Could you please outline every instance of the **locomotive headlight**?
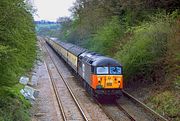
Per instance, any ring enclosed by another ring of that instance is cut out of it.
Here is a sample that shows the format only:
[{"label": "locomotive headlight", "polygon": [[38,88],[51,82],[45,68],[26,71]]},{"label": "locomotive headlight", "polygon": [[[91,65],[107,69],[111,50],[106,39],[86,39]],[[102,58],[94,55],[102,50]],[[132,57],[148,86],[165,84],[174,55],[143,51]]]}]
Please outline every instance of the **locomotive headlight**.
[{"label": "locomotive headlight", "polygon": [[118,80],[118,83],[120,86],[121,78],[116,79]]},{"label": "locomotive headlight", "polygon": [[117,78],[118,82],[120,82],[121,78]]},{"label": "locomotive headlight", "polygon": [[98,78],[98,82],[100,85],[101,81],[101,78],[99,76]]},{"label": "locomotive headlight", "polygon": [[119,80],[118,83],[119,87],[121,84]]}]

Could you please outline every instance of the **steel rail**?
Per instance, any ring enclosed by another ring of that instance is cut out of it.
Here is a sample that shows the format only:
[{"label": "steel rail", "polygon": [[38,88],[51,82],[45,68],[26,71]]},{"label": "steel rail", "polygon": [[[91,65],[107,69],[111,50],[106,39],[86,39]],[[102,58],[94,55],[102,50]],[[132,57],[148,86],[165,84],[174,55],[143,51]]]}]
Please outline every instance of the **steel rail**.
[{"label": "steel rail", "polygon": [[75,102],[75,103],[77,106],[79,110],[82,115],[82,117],[83,117],[85,121],[88,121],[88,119],[85,114],[77,100],[77,99],[73,93],[71,88],[67,82],[65,81],[63,76],[56,65],[51,55],[50,54],[50,53],[46,46],[47,45],[46,43],[45,47],[48,53],[48,54],[50,57],[54,65],[57,70],[63,81],[67,87],[71,95]]},{"label": "steel rail", "polygon": [[53,89],[55,93],[56,98],[58,103],[58,105],[60,109],[60,111],[62,115],[64,121],[67,121],[65,114],[65,112],[63,108],[62,103],[58,95],[57,87],[56,86],[53,79],[52,74],[50,70],[48,65],[45,63],[45,65],[48,71],[50,77],[51,83],[53,87]]},{"label": "steel rail", "polygon": [[129,98],[133,101],[134,101],[146,110],[148,111],[155,116],[161,121],[168,121],[168,120],[156,112],[146,105],[134,97],[124,90],[122,90],[123,94]]},{"label": "steel rail", "polygon": [[108,112],[106,110],[100,102],[99,104],[99,101],[93,97],[92,97],[94,100],[104,112],[108,118],[112,120],[113,121],[115,121],[112,116],[110,116]]},{"label": "steel rail", "polygon": [[125,109],[116,102],[115,103],[115,104],[119,109],[120,110],[132,121],[136,121]]},{"label": "steel rail", "polygon": [[[137,121],[125,110],[116,102],[113,103],[114,105],[115,106],[123,113],[132,121]],[[112,121],[116,121],[106,110],[101,103],[100,104],[98,100],[94,98],[94,100],[104,112]]]},{"label": "steel rail", "polygon": [[[65,112],[63,108],[62,103],[58,95],[59,95],[57,89],[56,85],[55,84],[53,79],[52,74],[49,67],[46,63],[47,62],[44,62],[45,66],[48,71],[49,74],[49,78],[53,88],[53,90],[55,94],[58,105],[59,108],[62,115],[63,120],[66,121],[68,121],[66,119]],[[41,44],[42,44],[44,43],[41,43],[40,45],[43,50],[43,48],[42,45]],[[43,41],[42,39],[41,41]]]}]

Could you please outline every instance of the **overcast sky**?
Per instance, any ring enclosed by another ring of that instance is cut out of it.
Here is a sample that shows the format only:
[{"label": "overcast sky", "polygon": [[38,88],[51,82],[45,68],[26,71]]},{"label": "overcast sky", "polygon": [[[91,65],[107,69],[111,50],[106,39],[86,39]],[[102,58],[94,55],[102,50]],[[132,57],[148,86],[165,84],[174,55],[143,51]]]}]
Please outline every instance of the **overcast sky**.
[{"label": "overcast sky", "polygon": [[44,20],[57,21],[55,20],[59,17],[67,16],[70,16],[71,14],[68,10],[69,8],[73,6],[73,2],[77,1],[75,0],[33,0],[35,8],[37,9],[37,12],[38,16],[34,16],[35,20]]}]

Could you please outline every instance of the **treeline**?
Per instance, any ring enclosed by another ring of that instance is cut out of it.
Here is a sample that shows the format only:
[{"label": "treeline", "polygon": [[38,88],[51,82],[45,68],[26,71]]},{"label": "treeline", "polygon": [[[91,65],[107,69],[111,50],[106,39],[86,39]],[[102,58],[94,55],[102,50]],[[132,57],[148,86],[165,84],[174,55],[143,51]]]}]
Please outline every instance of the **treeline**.
[{"label": "treeline", "polygon": [[34,21],[35,24],[58,24],[58,22],[50,21],[43,20],[39,21]]},{"label": "treeline", "polygon": [[[109,23],[116,18],[121,26],[122,29],[128,29],[141,23],[141,22],[150,20],[152,16],[150,15],[154,15],[163,11],[166,14],[172,13],[175,10],[180,8],[180,2],[177,0],[124,0],[115,0],[111,1],[107,0],[77,0],[74,4],[74,5],[71,9],[72,13],[74,14],[74,18],[71,20],[72,19],[67,19],[64,23],[64,29],[61,31],[62,35],[62,39],[65,34],[66,36],[66,40],[70,42],[82,43],[83,47],[87,43],[85,41],[89,40],[94,37],[95,34],[96,36],[97,31],[102,28]],[[64,18],[59,18],[62,19]]]},{"label": "treeline", "polygon": [[61,24],[59,22],[55,22],[42,20],[41,21],[37,21],[33,22],[36,24],[36,33],[40,36],[47,36],[54,37],[58,38],[59,32],[61,28]]},{"label": "treeline", "polygon": [[3,121],[17,121],[28,120],[28,115],[26,111],[25,110],[26,106],[22,100],[19,95],[19,90],[17,90],[18,82],[20,76],[26,73],[32,67],[34,60],[36,56],[35,52],[36,52],[36,45],[35,39],[36,41],[35,28],[32,16],[32,9],[30,5],[25,3],[24,0],[1,0],[0,3],[0,120]]},{"label": "treeline", "polygon": [[[58,19],[61,23],[60,39],[69,42],[77,44],[81,46],[100,53],[116,58],[119,62],[123,64],[124,69],[125,81],[125,85],[130,84],[160,84],[167,83],[166,88],[169,92],[168,93],[173,99],[168,97],[165,103],[159,104],[161,98],[154,97],[157,103],[158,108],[160,108],[160,112],[165,114],[170,117],[178,117],[178,110],[179,104],[174,92],[173,92],[175,87],[180,88],[180,46],[180,42],[179,38],[180,32],[179,30],[180,26],[180,0],[76,0],[71,10],[73,14],[73,19],[63,18]],[[175,99],[175,104],[170,102]],[[167,105],[171,105],[171,107],[166,108]]]}]

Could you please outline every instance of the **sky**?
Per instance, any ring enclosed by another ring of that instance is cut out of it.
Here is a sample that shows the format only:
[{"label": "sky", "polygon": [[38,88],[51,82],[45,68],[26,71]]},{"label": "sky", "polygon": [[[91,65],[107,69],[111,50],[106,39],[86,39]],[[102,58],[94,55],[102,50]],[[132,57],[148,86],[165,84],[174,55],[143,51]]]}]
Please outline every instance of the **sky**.
[{"label": "sky", "polygon": [[35,20],[43,20],[56,21],[57,19],[57,18],[66,16],[70,16],[71,14],[71,13],[68,9],[73,6],[73,3],[77,0],[33,0],[34,5],[37,10],[38,17],[37,15],[35,16],[34,17]]}]

